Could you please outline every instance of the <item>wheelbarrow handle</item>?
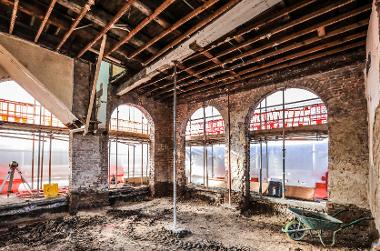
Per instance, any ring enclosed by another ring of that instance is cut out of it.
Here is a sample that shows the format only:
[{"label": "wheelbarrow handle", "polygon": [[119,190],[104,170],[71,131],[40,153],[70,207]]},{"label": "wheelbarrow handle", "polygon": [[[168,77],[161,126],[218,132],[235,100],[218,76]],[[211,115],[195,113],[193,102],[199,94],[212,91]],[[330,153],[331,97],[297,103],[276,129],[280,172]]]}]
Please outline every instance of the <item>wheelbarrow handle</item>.
[{"label": "wheelbarrow handle", "polygon": [[348,209],[344,209],[340,210],[334,214],[330,216],[335,217],[344,212],[349,211]]},{"label": "wheelbarrow handle", "polygon": [[364,217],[357,219],[352,221],[352,222],[345,224],[342,225],[341,228],[342,229],[346,228],[359,223],[360,222],[367,220],[374,220],[374,218],[372,217]]}]

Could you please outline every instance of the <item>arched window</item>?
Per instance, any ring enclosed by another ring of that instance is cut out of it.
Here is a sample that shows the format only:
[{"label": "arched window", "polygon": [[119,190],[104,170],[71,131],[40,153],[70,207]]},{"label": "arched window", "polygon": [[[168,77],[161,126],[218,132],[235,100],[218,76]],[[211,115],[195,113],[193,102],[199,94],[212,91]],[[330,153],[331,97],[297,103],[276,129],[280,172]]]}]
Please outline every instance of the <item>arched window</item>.
[{"label": "arched window", "polygon": [[189,183],[196,185],[203,185],[207,187],[225,187],[225,156],[224,121],[218,110],[210,105],[206,107],[203,107],[194,112],[187,124],[186,129],[186,175]]},{"label": "arched window", "polygon": [[114,111],[111,116],[110,127],[109,154],[109,181],[110,185],[124,184],[126,183],[132,185],[143,185],[148,183],[150,162],[150,146],[152,139],[152,124],[140,109],[131,105],[119,105]]},{"label": "arched window", "polygon": [[[265,195],[315,201],[327,199],[328,153],[327,109],[322,100],[314,94],[304,89],[288,88],[274,93],[265,97],[251,114],[250,129],[250,183],[252,191]],[[285,193],[282,192],[285,187]]]},{"label": "arched window", "polygon": [[[0,82],[0,185],[7,174],[9,169],[7,164],[13,161],[17,161],[23,176],[33,190],[42,189],[44,184],[51,183],[58,183],[60,188],[69,186],[69,148],[68,129],[50,112],[46,109],[16,82],[12,81]],[[21,185],[22,181],[20,176],[16,173],[14,177],[12,189],[15,192],[26,191],[25,187]]]}]

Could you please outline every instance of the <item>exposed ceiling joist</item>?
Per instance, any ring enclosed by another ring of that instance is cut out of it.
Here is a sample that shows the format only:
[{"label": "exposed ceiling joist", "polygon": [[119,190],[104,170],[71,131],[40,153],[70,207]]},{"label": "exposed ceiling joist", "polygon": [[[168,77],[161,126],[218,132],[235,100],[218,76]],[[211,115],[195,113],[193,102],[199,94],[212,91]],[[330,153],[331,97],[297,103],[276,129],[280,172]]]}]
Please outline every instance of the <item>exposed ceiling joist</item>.
[{"label": "exposed ceiling joist", "polygon": [[[112,16],[105,12],[102,12],[93,10],[93,11],[86,13],[85,18],[93,23],[98,26],[103,27],[107,26],[107,21],[104,19],[111,20]],[[67,0],[58,0],[58,3],[63,6],[77,14],[80,14],[82,11],[82,7],[79,5],[71,1]],[[118,37],[124,37],[126,34],[126,32],[122,30],[118,29],[111,29],[108,31]],[[144,45],[144,42],[141,40],[136,38],[132,38],[130,42],[135,45],[135,46],[140,47]],[[158,51],[152,47],[147,50],[152,53],[156,53]],[[129,30],[131,30],[131,27],[130,27],[125,24],[122,24]],[[135,2],[132,4],[135,6],[134,4]]]},{"label": "exposed ceiling joist", "polygon": [[127,36],[126,36],[115,45],[107,52],[106,51],[105,56],[107,56],[111,53],[115,51],[122,46],[122,45],[126,43],[149,23],[154,19],[162,12],[174,2],[176,0],[165,0],[152,14],[148,16],[141,22],[132,30],[129,32]]},{"label": "exposed ceiling joist", "polygon": [[14,3],[12,13],[10,25],[9,30],[9,34],[12,34],[14,29],[15,21],[16,21],[18,8],[19,0],[15,0]]},{"label": "exposed ceiling joist", "polygon": [[57,51],[60,50],[60,49],[67,40],[78,25],[82,19],[86,16],[91,7],[94,3],[94,0],[88,0],[88,1],[82,9],[79,15],[75,20],[63,37],[56,49]]},{"label": "exposed ceiling joist", "polygon": [[200,14],[207,9],[219,1],[220,0],[210,0],[206,2],[201,6],[196,9],[195,9],[190,13],[179,20],[160,34],[148,42],[143,46],[141,47],[136,51],[130,55],[130,58],[134,58],[143,51],[147,49],[153,45],[155,43],[164,37],[171,33],[177,29],[182,25],[191,19]]},{"label": "exposed ceiling joist", "polygon": [[35,37],[34,41],[35,43],[39,40],[40,36],[42,33],[45,27],[48,22],[47,22],[52,12],[57,0],[51,0],[50,4],[46,13],[43,19]]},{"label": "exposed ceiling joist", "polygon": [[[280,46],[285,43],[296,39],[308,34],[315,32],[316,29],[322,26],[324,27],[328,27],[356,16],[370,10],[371,6],[369,5],[364,5],[364,6],[331,18],[301,30],[269,42],[261,46],[255,47],[243,53],[235,55],[229,58],[223,60],[223,65],[226,67],[220,71],[214,72],[209,72],[219,67],[216,65],[207,66],[195,72],[199,75],[204,74],[204,78],[214,77],[223,73],[231,69],[236,69],[239,67],[247,65],[250,62],[254,62],[257,58],[256,54],[260,53],[260,52]],[[347,26],[343,26],[342,28],[328,34],[324,39],[335,36],[337,32],[341,33],[368,25],[368,19],[366,19]],[[173,87],[169,84],[162,84],[151,90],[152,96],[155,97],[171,91]],[[190,76],[186,76],[178,79],[178,86],[195,84],[198,79],[194,80],[190,80]],[[312,42],[321,40],[321,38],[313,38],[312,40],[304,41],[297,44],[301,45],[305,45]],[[205,60],[203,60],[198,64],[194,64],[186,69],[190,69],[202,65]],[[239,59],[243,59],[243,63],[229,66]],[[225,56],[226,50],[216,57]],[[288,23],[283,26],[277,28],[283,30],[284,27],[288,27]],[[279,54],[279,50],[275,50],[270,54]],[[256,56],[247,61],[245,58],[251,56]],[[259,35],[257,38],[265,37],[265,35]],[[233,47],[229,52],[233,52]],[[257,40],[254,37],[252,41]]]},{"label": "exposed ceiling joist", "polygon": [[222,15],[182,44],[152,65],[148,67],[128,81],[119,87],[117,94],[122,95],[139,86],[166,68],[170,67],[174,61],[180,61],[193,53],[189,46],[194,43],[195,43],[202,47],[204,47],[235,29],[242,24],[252,19],[252,18],[266,10],[272,6],[280,2],[279,0],[261,1],[244,0],[242,1],[236,1],[237,4],[224,10]]},{"label": "exposed ceiling joist", "polygon": [[124,3],[124,4],[117,13],[107,25],[98,33],[96,37],[89,42],[78,54],[77,57],[80,57],[87,51],[101,38],[116,24],[119,20],[128,10],[131,6],[135,0],[129,0],[128,2]]}]

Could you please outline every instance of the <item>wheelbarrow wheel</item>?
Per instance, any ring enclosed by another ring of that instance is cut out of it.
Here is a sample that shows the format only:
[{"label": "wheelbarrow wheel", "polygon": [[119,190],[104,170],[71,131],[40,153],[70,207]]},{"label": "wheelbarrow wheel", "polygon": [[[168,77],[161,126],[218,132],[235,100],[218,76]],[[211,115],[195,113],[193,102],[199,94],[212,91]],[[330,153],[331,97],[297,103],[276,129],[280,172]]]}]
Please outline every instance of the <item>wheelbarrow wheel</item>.
[{"label": "wheelbarrow wheel", "polygon": [[306,231],[301,229],[305,229],[304,224],[297,220],[293,220],[285,225],[284,230],[286,231],[284,231],[290,239],[297,241],[302,240],[306,234]]}]

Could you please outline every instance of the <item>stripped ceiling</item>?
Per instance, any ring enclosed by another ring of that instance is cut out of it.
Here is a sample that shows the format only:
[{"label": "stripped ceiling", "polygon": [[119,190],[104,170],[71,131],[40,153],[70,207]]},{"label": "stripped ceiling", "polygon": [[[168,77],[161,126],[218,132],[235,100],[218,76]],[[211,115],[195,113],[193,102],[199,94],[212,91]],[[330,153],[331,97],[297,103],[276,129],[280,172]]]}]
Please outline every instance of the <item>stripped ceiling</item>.
[{"label": "stripped ceiling", "polygon": [[[353,51],[364,47],[371,6],[371,0],[305,0],[301,1],[293,0],[229,0],[128,0],[103,1],[85,0],[29,0],[0,0],[0,31],[12,34],[68,56],[95,62],[100,49],[101,38],[107,33],[104,59],[127,70],[112,82],[118,86],[118,92],[122,94],[131,89],[160,101],[170,101],[173,94],[172,76],[174,63],[178,70],[178,97],[189,100],[198,94],[233,87],[261,75],[283,70],[289,67],[306,63],[326,57]],[[265,8],[259,9],[258,14],[250,10],[253,16],[248,19],[231,20],[231,24],[220,23],[224,15],[234,12],[238,7],[244,14],[244,7],[256,2],[265,4]],[[217,26],[219,21],[219,27],[225,27],[225,31],[206,43],[199,43],[196,36]],[[161,63],[170,58],[170,64]],[[148,75],[147,70],[152,70],[153,74]],[[182,53],[185,46],[188,52]]]}]

